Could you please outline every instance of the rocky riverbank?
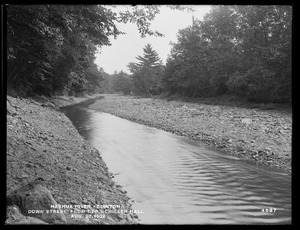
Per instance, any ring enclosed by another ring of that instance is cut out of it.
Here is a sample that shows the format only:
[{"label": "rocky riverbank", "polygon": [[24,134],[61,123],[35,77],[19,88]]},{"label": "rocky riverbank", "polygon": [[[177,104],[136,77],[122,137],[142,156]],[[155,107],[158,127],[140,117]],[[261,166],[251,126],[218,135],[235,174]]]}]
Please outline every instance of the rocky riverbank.
[{"label": "rocky riverbank", "polygon": [[204,142],[208,145],[224,151],[229,154],[278,169],[291,174],[291,145],[292,123],[292,117],[291,113],[273,110],[267,110],[253,109],[237,107],[184,102],[180,101],[169,101],[161,99],[147,98],[141,98],[132,96],[112,95],[103,95],[104,99],[99,100],[88,108],[109,113],[136,122],[161,129],[170,132]]},{"label": "rocky riverbank", "polygon": [[130,201],[121,187],[113,181],[113,176],[109,171],[99,152],[87,143],[79,134],[69,119],[62,113],[58,111],[58,107],[76,103],[98,96],[75,98],[58,97],[51,99],[43,97],[37,97],[33,99],[25,99],[7,96],[7,215],[6,224],[138,224],[137,217],[132,211]]}]

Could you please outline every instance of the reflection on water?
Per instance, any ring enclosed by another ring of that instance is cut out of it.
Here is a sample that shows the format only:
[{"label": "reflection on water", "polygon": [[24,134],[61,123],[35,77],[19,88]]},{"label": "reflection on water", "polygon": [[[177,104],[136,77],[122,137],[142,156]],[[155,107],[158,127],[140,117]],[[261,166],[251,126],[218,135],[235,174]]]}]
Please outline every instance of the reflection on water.
[{"label": "reflection on water", "polygon": [[[175,135],[153,128],[134,123],[108,114],[86,109],[78,105],[63,108],[63,110],[77,128],[80,134],[101,152],[102,157],[108,166],[111,172],[117,174],[114,180],[128,192],[128,196],[135,200],[133,208],[144,212],[138,215],[142,223],[167,224],[286,224],[291,223],[291,177],[282,173],[271,171],[264,167],[251,164],[242,160],[231,159],[199,142]],[[269,213],[260,211],[265,208],[276,208],[275,212]]]}]

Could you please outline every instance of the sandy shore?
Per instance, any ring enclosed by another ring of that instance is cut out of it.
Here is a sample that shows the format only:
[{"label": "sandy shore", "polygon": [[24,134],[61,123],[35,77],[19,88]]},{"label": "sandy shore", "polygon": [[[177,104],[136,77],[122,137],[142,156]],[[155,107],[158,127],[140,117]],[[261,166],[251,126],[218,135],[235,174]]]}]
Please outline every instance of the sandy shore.
[{"label": "sandy shore", "polygon": [[113,95],[101,95],[105,98],[100,100],[89,106],[89,108],[108,113],[136,122],[157,128],[203,142],[208,145],[212,146],[229,154],[275,168],[291,174],[291,145],[292,123],[292,114],[273,110],[248,109],[246,108],[203,104],[174,101],[168,101],[161,99],[147,98],[143,98],[131,96]]}]

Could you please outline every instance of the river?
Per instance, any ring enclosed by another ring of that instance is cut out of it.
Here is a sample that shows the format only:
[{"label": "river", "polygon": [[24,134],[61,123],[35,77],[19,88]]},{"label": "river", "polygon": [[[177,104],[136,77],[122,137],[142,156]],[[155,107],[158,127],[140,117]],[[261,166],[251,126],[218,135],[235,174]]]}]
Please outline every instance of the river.
[{"label": "river", "polygon": [[200,142],[192,140],[154,128],[135,123],[109,114],[87,109],[93,100],[79,104],[65,107],[61,110],[66,114],[76,127],[81,135],[94,147],[100,151],[102,157],[109,169],[115,176],[114,180],[126,190],[128,196],[134,200],[132,208],[138,211],[141,224],[291,224],[291,177],[283,172],[272,170],[267,167],[255,164],[227,155]]}]

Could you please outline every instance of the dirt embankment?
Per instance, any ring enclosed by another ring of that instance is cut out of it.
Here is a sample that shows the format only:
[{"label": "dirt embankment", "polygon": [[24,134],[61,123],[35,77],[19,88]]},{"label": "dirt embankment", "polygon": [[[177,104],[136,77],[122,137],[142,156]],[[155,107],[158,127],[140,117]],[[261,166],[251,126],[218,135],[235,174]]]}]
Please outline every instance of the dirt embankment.
[{"label": "dirt embankment", "polygon": [[233,155],[276,168],[291,173],[291,146],[292,118],[291,113],[287,113],[271,110],[247,109],[245,108],[184,102],[176,101],[167,101],[162,99],[144,98],[140,98],[132,96],[110,95],[103,95],[105,98],[98,101],[90,106],[89,108],[105,112],[130,120],[180,135],[190,137],[191,139],[198,140]]},{"label": "dirt embankment", "polygon": [[[7,199],[8,203],[6,224],[111,224],[137,224],[136,214],[130,213],[131,205],[125,191],[112,180],[113,176],[108,170],[98,151],[90,146],[79,134],[69,119],[62,113],[57,110],[58,106],[67,105],[85,100],[92,97],[74,98],[54,98],[51,103],[47,98],[25,99],[15,98],[8,96],[7,101]],[[44,214],[34,213],[36,209],[43,210]],[[57,205],[57,211],[53,210],[50,205]],[[44,213],[48,210],[58,214]],[[58,205],[65,205],[64,207]]]}]

